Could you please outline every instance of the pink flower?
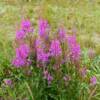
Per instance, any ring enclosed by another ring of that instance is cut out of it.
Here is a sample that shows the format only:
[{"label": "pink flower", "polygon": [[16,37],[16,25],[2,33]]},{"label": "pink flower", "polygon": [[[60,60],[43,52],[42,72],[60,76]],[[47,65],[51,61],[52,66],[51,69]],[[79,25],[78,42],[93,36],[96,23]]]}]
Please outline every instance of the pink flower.
[{"label": "pink flower", "polygon": [[29,54],[30,50],[29,46],[27,44],[23,44],[18,47],[20,48],[16,48],[16,57],[19,58],[19,57],[22,58],[27,58]]},{"label": "pink flower", "polygon": [[18,58],[14,58],[12,62],[13,65],[17,68],[24,66],[26,62],[26,60],[19,57]]},{"label": "pink flower", "polygon": [[97,81],[97,79],[94,75],[92,78],[91,76],[90,82],[92,85],[96,85]]},{"label": "pink flower", "polygon": [[71,48],[71,58],[74,60],[79,60],[81,52],[80,47],[80,45],[78,44],[76,45],[75,46]]},{"label": "pink flower", "polygon": [[27,33],[32,32],[33,32],[33,29],[32,29],[30,20],[22,20],[21,25],[21,26],[20,30],[16,32],[16,39],[24,39],[26,37]]},{"label": "pink flower", "polygon": [[59,40],[52,40],[50,48],[50,52],[51,56],[59,56],[63,53],[62,52]]},{"label": "pink flower", "polygon": [[47,82],[48,80],[48,85],[50,85],[53,79],[53,77],[49,74],[48,73]]},{"label": "pink flower", "polygon": [[44,78],[45,79],[47,79],[48,74],[48,70],[46,70],[43,72]]},{"label": "pink flower", "polygon": [[44,74],[44,79],[46,79],[48,81],[48,85],[50,85],[52,80],[53,80],[53,78],[47,70],[45,72],[44,70],[43,76]]},{"label": "pink flower", "polygon": [[77,43],[76,42],[76,36],[74,35],[70,35],[67,37],[68,47],[70,48],[74,47]]},{"label": "pink flower", "polygon": [[9,86],[13,85],[12,84],[12,80],[10,79],[4,79],[4,83]]},{"label": "pink flower", "polygon": [[38,26],[39,24],[39,35],[42,36],[46,33],[49,27],[48,21],[43,19],[40,19],[39,22]]},{"label": "pink flower", "polygon": [[47,52],[45,52],[45,46],[40,39],[37,39],[36,42],[36,48],[37,60],[43,62],[47,62],[49,57],[49,53]]},{"label": "pink flower", "polygon": [[59,37],[61,41],[64,41],[66,38],[66,33],[64,29],[62,28],[60,28],[59,31]]},{"label": "pink flower", "polygon": [[42,48],[38,48],[37,51],[37,59],[38,61],[47,62],[49,57],[49,53],[45,53]]},{"label": "pink flower", "polygon": [[20,30],[16,32],[16,39],[24,39],[26,36],[26,32],[22,30]]},{"label": "pink flower", "polygon": [[29,46],[27,44],[23,44],[18,47],[20,48],[16,48],[16,57],[13,59],[12,64],[16,67],[18,68],[26,65],[29,65],[30,63],[27,59],[28,55],[29,57],[30,50]]},{"label": "pink flower", "polygon": [[67,82],[71,80],[71,77],[67,75],[66,74],[63,78],[64,81]]},{"label": "pink flower", "polygon": [[36,49],[41,48],[44,46],[44,45],[40,38],[37,38],[35,43],[35,47]]},{"label": "pink flower", "polygon": [[33,29],[30,27],[32,26],[30,20],[26,19],[28,20],[23,19],[25,20],[22,20],[21,25],[21,29],[25,31],[26,32],[33,32]]},{"label": "pink flower", "polygon": [[75,61],[80,59],[80,57],[81,51],[80,46],[77,42],[76,40],[76,36],[74,35],[70,36],[69,35],[67,39],[68,43],[68,46],[71,54],[70,55],[72,60],[76,60]]}]

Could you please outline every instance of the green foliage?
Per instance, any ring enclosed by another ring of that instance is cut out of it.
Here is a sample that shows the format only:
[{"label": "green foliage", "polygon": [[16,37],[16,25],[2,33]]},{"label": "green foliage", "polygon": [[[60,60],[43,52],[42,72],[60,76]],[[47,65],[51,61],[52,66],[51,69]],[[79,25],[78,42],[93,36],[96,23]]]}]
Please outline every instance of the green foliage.
[{"label": "green foliage", "polygon": [[96,56],[91,64],[91,69],[92,75],[95,75],[96,76],[98,80],[97,84],[98,84],[96,89],[95,92],[96,92],[94,96],[93,94],[92,98],[95,100],[99,100],[100,96],[100,77],[99,79],[100,75],[100,56]]},{"label": "green foliage", "polygon": [[[59,80],[54,81],[49,87],[46,82],[46,81],[41,78],[42,72],[35,68],[36,66],[31,66],[32,76],[28,76],[22,71],[24,70],[15,70],[11,64],[12,57],[13,53],[11,40],[12,41],[14,37],[14,31],[16,28],[15,24],[20,20],[23,16],[30,17],[33,22],[34,20],[34,24],[35,26],[37,20],[40,15],[43,17],[47,18],[51,24],[54,29],[63,23],[69,29],[76,27],[77,29],[77,35],[81,44],[83,49],[86,47],[93,47],[97,51],[99,55],[100,51],[100,43],[99,39],[100,35],[99,36],[100,31],[99,26],[100,22],[99,18],[100,14],[99,0],[91,1],[87,0],[81,1],[83,0],[77,0],[76,2],[72,0],[58,0],[56,3],[56,0],[31,0],[31,2],[21,2],[17,0],[13,3],[13,1],[7,0],[10,2],[4,2],[4,0],[0,0],[0,24],[1,22],[0,29],[0,100],[4,99],[5,100],[25,100],[23,99],[30,100],[67,100],[79,100],[100,100],[100,78],[99,80],[100,74],[100,56],[96,56],[95,58],[91,60],[88,56],[87,53],[87,49],[83,50],[82,66],[85,66],[90,69],[88,69],[88,77],[95,75],[98,79],[97,86],[92,89],[96,91],[95,92],[91,97],[90,87],[91,88],[87,83],[77,77],[77,73],[75,73],[75,69],[71,70],[63,69],[64,73],[65,72],[71,73],[70,74],[73,79],[67,86],[64,86],[64,82],[59,83]],[[9,78],[13,79],[13,87],[6,87],[3,81],[5,78]],[[68,65],[67,67],[73,67],[69,65]],[[43,9],[43,11],[40,10]],[[86,79],[89,80],[89,78]],[[42,11],[42,15],[41,14]]]}]

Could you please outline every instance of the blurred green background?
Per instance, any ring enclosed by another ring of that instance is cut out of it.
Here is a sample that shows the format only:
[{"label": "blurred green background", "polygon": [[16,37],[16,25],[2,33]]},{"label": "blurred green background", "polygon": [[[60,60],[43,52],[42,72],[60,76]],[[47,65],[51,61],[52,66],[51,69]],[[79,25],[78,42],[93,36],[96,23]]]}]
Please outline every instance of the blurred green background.
[{"label": "blurred green background", "polygon": [[[8,47],[8,43],[12,41],[14,39],[15,33],[16,28],[20,22],[20,20],[24,17],[29,17],[31,20],[35,28],[36,28],[39,17],[43,17],[47,19],[51,25],[53,29],[56,29],[60,24],[64,24],[67,30],[68,29],[76,30],[77,32],[77,36],[82,47],[90,48],[94,48],[96,50],[97,54],[100,53],[100,0],[0,0],[0,50],[1,50],[7,51],[4,49]],[[1,52],[3,51],[0,51]]]}]

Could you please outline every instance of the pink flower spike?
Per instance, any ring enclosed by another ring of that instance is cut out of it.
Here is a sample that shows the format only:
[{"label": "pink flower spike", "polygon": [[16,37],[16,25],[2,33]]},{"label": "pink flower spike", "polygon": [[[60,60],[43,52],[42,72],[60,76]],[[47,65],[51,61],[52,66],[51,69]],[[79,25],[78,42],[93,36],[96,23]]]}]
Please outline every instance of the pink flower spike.
[{"label": "pink flower spike", "polygon": [[19,58],[19,57],[22,58],[27,58],[29,54],[30,50],[29,46],[26,44],[22,44],[22,46],[21,44],[19,48],[16,48],[16,57]]},{"label": "pink flower spike", "polygon": [[47,82],[48,80],[48,85],[50,85],[52,80],[53,80],[53,77],[49,74],[48,73]]},{"label": "pink flower spike", "polygon": [[71,35],[67,37],[68,45],[69,48],[71,48],[76,45],[76,36],[75,35]]},{"label": "pink flower spike", "polygon": [[48,85],[50,85],[52,80],[53,80],[53,78],[48,71],[49,70],[45,70],[43,74],[44,75],[44,79],[46,79],[48,83]]},{"label": "pink flower spike", "polygon": [[44,79],[47,79],[48,75],[48,71],[46,69],[43,73]]},{"label": "pink flower spike", "polygon": [[52,40],[50,48],[50,52],[51,56],[59,56],[63,53],[62,52],[59,40]]},{"label": "pink flower spike", "polygon": [[38,61],[47,62],[49,57],[49,53],[45,53],[42,48],[38,48],[37,51],[37,59]]},{"label": "pink flower spike", "polygon": [[16,39],[20,40],[18,39],[23,39],[27,36],[26,35],[25,31],[21,30],[20,30],[16,32]]},{"label": "pink flower spike", "polygon": [[80,58],[81,50],[80,49],[80,45],[79,44],[75,45],[75,46],[71,48],[71,56],[73,60],[79,60]]},{"label": "pink flower spike", "polygon": [[28,55],[29,57],[30,50],[29,46],[27,44],[23,44],[21,45],[17,48],[16,49],[16,57],[13,59],[12,64],[17,68],[27,65],[29,65],[30,64],[28,60],[27,59]]},{"label": "pink flower spike", "polygon": [[71,59],[74,61],[78,61],[80,59],[81,51],[80,46],[77,42],[76,40],[76,36],[74,35],[70,36],[68,36],[67,39],[68,45],[70,52]]},{"label": "pink flower spike", "polygon": [[49,28],[49,25],[47,20],[41,19],[40,19],[38,24],[39,30],[39,35],[42,36],[46,33]]},{"label": "pink flower spike", "polygon": [[31,27],[31,23],[30,20],[24,20],[26,19],[22,20],[21,25],[22,29],[26,29]]},{"label": "pink flower spike", "polygon": [[64,41],[66,38],[66,31],[62,28],[60,28],[59,31],[59,37],[61,41]]},{"label": "pink flower spike", "polygon": [[21,29],[24,30],[24,31],[30,33],[28,32],[33,32],[35,30],[30,26],[32,26],[30,20],[28,18],[27,20],[23,19],[21,23]]},{"label": "pink flower spike", "polygon": [[25,60],[19,57],[20,58],[14,58],[12,62],[12,66],[13,65],[17,68],[19,68],[25,65]]},{"label": "pink flower spike", "polygon": [[64,81],[67,82],[71,80],[71,77],[69,75],[65,75],[63,78]]},{"label": "pink flower spike", "polygon": [[4,79],[4,83],[9,86],[13,85],[12,84],[12,80],[10,79]]},{"label": "pink flower spike", "polygon": [[90,82],[92,85],[96,85],[97,81],[97,79],[94,75],[92,78],[91,76]]}]

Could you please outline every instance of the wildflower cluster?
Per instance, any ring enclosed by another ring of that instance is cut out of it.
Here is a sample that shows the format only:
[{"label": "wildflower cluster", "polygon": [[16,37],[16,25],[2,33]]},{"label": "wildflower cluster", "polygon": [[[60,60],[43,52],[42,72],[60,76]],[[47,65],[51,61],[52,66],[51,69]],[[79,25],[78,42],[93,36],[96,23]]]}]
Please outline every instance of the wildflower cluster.
[{"label": "wildflower cluster", "polygon": [[68,42],[68,46],[70,50],[72,60],[79,60],[81,52],[80,46],[76,41],[76,36],[74,35],[70,36],[68,36],[68,40],[67,38]]},{"label": "wildflower cluster", "polygon": [[29,54],[30,50],[29,46],[25,44],[20,45],[17,49],[16,47],[16,56],[12,63],[13,63],[13,65],[17,66],[15,67],[20,67],[24,66],[28,64],[27,58]]},{"label": "wildflower cluster", "polygon": [[29,33],[33,31],[34,31],[32,27],[30,26],[32,26],[30,20],[22,20],[20,27],[20,29],[16,31],[16,38],[17,40],[24,39],[27,35]]},{"label": "wildflower cluster", "polygon": [[[47,85],[53,85],[53,84],[64,89],[67,86],[71,87],[72,84],[78,84],[77,82],[78,79],[80,82],[84,80],[84,82],[94,85],[96,84],[96,80],[97,81],[95,76],[93,76],[89,79],[87,79],[88,69],[89,68],[84,67],[81,60],[82,56],[82,51],[77,41],[75,33],[71,34],[66,33],[66,32],[65,28],[61,27],[59,28],[57,33],[53,34],[55,35],[53,37],[52,34],[50,30],[50,26],[47,20],[41,19],[39,20],[38,27],[38,34],[35,34],[31,23],[30,20],[24,20],[26,19],[22,20],[20,27],[20,30],[17,30],[16,35],[16,42],[15,40],[16,48],[16,54],[12,62],[12,65],[18,68],[25,68],[28,66],[29,69],[35,69],[42,70],[38,73],[41,76],[43,81],[45,80]],[[75,87],[72,88],[76,88],[76,85]],[[69,92],[71,89],[70,87]],[[69,91],[67,90],[66,90],[67,92]],[[78,69],[77,67],[78,64]],[[74,80],[75,80],[77,81],[73,81]]]}]

